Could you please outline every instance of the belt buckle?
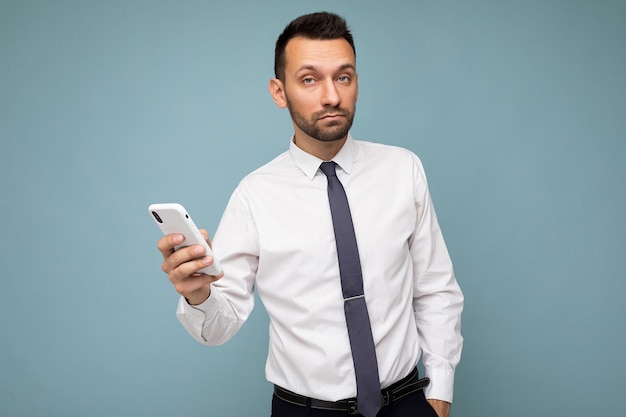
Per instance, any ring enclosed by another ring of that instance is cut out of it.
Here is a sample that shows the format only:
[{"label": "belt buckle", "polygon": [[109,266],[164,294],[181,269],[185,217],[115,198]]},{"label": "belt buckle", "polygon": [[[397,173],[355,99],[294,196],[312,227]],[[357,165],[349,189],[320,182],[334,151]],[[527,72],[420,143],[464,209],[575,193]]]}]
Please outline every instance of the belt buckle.
[{"label": "belt buckle", "polygon": [[360,414],[357,409],[357,401],[355,400],[350,400],[347,405],[347,411],[349,415],[356,415]]},{"label": "belt buckle", "polygon": [[391,399],[390,392],[387,390],[385,390],[382,396],[382,407],[385,407],[391,404]]}]

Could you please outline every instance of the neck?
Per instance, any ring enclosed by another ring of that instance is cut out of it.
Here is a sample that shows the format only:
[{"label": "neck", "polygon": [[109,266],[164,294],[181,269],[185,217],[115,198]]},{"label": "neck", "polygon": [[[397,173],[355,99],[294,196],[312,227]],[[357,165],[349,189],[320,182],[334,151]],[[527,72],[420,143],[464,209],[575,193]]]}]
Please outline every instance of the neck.
[{"label": "neck", "polygon": [[347,136],[341,139],[333,141],[322,141],[312,138],[307,135],[298,135],[297,132],[294,136],[294,143],[302,150],[325,161],[330,161],[341,149],[347,140]]}]

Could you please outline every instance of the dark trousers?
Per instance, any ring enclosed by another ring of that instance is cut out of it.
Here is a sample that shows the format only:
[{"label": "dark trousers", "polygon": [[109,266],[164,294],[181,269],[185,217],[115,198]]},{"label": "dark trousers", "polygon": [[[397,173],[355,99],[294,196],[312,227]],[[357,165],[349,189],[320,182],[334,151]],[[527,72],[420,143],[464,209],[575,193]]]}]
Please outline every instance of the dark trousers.
[{"label": "dark trousers", "polygon": [[[437,415],[425,398],[423,390],[419,390],[386,407],[383,407],[377,415],[377,417],[437,417]],[[274,396],[272,402],[272,412],[271,417],[306,417],[310,416],[315,417],[340,417],[349,416],[348,412],[336,411],[331,411],[308,408],[304,406],[295,405],[284,401]]]}]

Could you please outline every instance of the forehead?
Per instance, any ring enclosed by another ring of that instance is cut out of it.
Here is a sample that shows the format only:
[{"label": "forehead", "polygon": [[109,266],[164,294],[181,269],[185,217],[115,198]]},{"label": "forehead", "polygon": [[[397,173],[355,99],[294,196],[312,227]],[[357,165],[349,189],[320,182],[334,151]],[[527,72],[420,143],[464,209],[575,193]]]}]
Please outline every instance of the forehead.
[{"label": "forehead", "polygon": [[301,67],[314,67],[322,69],[330,69],[344,66],[348,63],[355,67],[355,55],[353,49],[345,39],[321,40],[297,37],[290,40],[287,45],[285,50],[286,64],[286,72],[290,73],[298,71]]}]

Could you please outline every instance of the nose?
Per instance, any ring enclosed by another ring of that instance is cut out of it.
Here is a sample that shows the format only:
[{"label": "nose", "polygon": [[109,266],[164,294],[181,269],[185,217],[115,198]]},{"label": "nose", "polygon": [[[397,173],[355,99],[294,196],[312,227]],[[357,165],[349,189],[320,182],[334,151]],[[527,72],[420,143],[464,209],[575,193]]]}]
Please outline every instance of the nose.
[{"label": "nose", "polygon": [[341,102],[341,98],[338,91],[336,86],[334,80],[328,80],[323,83],[323,89],[321,98],[323,106],[331,106],[335,107]]}]

